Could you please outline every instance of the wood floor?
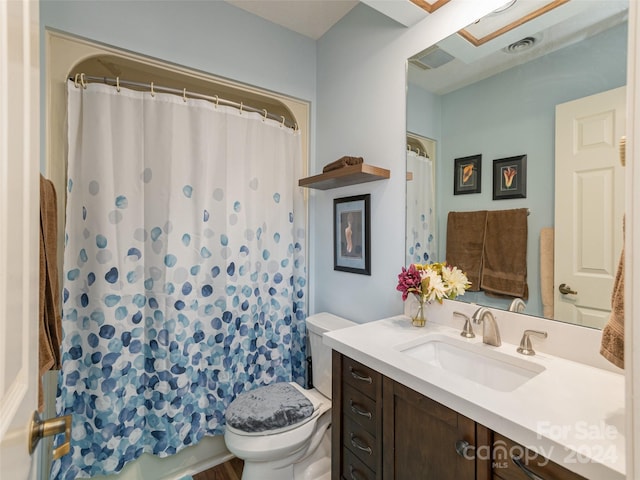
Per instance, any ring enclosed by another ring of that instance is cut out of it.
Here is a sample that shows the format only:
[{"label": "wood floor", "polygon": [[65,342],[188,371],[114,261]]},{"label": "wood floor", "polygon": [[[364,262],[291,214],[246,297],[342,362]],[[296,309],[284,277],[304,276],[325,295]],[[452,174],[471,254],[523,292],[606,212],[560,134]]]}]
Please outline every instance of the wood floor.
[{"label": "wood floor", "polygon": [[193,475],[193,480],[240,480],[242,475],[243,467],[243,461],[237,458],[234,458],[226,462],[203,472]]}]

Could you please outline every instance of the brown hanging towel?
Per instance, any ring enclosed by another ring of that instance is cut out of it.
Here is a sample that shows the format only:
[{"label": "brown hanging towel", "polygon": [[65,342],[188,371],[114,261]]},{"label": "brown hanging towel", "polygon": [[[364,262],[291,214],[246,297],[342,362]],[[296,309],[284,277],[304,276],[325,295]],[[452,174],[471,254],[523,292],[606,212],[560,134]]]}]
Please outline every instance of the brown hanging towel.
[{"label": "brown hanging towel", "polygon": [[52,182],[40,175],[40,256],[39,293],[39,371],[40,375],[39,392],[39,407],[41,411],[45,403],[42,388],[42,376],[47,370],[59,369],[61,364],[60,347],[62,334],[61,329],[60,296],[57,263],[57,202],[56,193]]},{"label": "brown hanging towel", "polygon": [[487,218],[483,256],[483,263],[480,287],[487,293],[519,298],[528,299],[527,269],[527,244],[528,230],[527,225],[528,209],[523,208],[519,209],[488,211]]},{"label": "brown hanging towel", "polygon": [[483,266],[483,249],[487,214],[486,210],[466,212],[449,212],[447,222],[446,257],[447,264],[455,266],[464,272],[471,283],[470,291],[479,291],[481,274]]},{"label": "brown hanging towel", "polygon": [[[602,332],[601,347],[600,353],[609,361],[620,368],[624,368],[624,318],[625,314],[624,307],[624,260],[625,254],[623,245],[616,274],[614,281],[611,301],[612,309],[610,316]],[[623,232],[624,230],[624,221],[623,223]]]}]

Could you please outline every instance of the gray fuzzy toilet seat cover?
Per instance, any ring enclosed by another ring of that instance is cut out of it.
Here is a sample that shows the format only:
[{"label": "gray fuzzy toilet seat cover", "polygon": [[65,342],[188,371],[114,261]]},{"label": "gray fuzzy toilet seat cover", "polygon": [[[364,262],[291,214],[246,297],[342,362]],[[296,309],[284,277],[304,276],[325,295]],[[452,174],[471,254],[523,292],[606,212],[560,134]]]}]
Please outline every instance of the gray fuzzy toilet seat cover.
[{"label": "gray fuzzy toilet seat cover", "polygon": [[309,399],[293,386],[288,383],[277,383],[264,386],[239,394],[229,405],[225,414],[227,424],[239,430],[250,433],[267,431],[286,427],[297,423],[311,416],[314,410],[313,405]]}]

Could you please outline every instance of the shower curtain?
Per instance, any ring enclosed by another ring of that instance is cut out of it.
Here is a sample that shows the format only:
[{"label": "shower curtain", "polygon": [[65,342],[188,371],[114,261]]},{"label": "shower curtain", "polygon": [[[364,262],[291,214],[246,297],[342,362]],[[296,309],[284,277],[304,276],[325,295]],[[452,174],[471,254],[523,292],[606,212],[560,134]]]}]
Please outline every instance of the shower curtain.
[{"label": "shower curtain", "polygon": [[53,464],[51,478],[69,479],[117,472],[144,452],[165,457],[199,441],[204,436],[224,433],[224,409],[239,392],[281,380],[306,384],[305,278],[305,198],[296,183],[301,171],[301,134],[256,114],[173,95],[135,91],[98,84],[80,88],[68,82],[68,175],[63,286],[63,331],[62,362],[57,401],[58,414],[73,414],[72,452]]},{"label": "shower curtain", "polygon": [[407,207],[406,222],[407,226],[406,265],[413,263],[424,263],[437,261],[437,247],[435,217],[435,195],[432,162],[429,158],[419,155],[412,151],[407,151],[407,172],[412,172],[412,178],[407,180],[406,192],[407,200]]}]

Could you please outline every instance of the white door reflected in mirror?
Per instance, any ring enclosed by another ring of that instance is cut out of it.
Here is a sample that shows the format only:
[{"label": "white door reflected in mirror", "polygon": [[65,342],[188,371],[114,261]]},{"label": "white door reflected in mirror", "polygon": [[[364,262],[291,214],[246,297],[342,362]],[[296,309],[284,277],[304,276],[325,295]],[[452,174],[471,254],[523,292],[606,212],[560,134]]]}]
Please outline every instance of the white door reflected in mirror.
[{"label": "white door reflected in mirror", "polygon": [[555,256],[555,284],[562,284],[555,291],[554,318],[571,321],[576,324],[603,329],[611,309],[611,294],[623,240],[622,220],[624,209],[624,168],[619,159],[618,141],[625,134],[626,86],[608,91],[561,104],[556,107],[555,198],[555,252],[567,252]]}]

